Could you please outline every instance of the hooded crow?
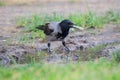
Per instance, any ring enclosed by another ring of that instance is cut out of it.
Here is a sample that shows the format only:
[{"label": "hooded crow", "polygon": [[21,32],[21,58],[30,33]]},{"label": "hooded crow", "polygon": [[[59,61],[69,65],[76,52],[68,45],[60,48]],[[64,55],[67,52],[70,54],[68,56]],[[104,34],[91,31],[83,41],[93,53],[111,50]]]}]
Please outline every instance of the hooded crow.
[{"label": "hooded crow", "polygon": [[48,52],[51,53],[52,51],[50,47],[51,47],[51,43],[49,42],[54,41],[62,41],[63,46],[64,46],[66,51],[70,52],[70,49],[66,46],[65,39],[68,35],[70,30],[70,28],[76,28],[82,30],[84,29],[77,26],[75,26],[73,22],[69,20],[65,19],[67,20],[63,20],[60,22],[54,22],[46,23],[43,25],[41,25],[35,28],[45,31],[44,32],[45,36],[46,34],[46,39],[48,42],[47,46],[48,44]]}]

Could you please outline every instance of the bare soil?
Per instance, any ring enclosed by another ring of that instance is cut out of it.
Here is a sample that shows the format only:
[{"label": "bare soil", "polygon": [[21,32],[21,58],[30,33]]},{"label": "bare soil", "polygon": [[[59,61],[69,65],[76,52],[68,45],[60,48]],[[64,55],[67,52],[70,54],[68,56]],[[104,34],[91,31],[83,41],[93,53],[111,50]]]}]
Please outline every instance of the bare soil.
[{"label": "bare soil", "polygon": [[[13,41],[9,44],[7,44],[6,40],[9,39],[13,38],[17,34],[19,33],[21,29],[20,28],[16,28],[16,20],[21,16],[29,17],[34,14],[42,14],[46,13],[51,14],[54,12],[58,13],[59,14],[63,14],[67,15],[71,13],[78,13],[80,12],[85,13],[89,10],[90,10],[98,14],[103,14],[111,9],[115,11],[120,11],[120,5],[119,7],[120,0],[90,0],[86,2],[87,1],[83,0],[78,1],[78,0],[71,2],[67,0],[65,1],[55,1],[57,0],[51,1],[44,1],[38,0],[38,2],[31,3],[27,4],[23,4],[17,5],[16,4],[5,6],[1,6],[0,9],[0,51],[1,57],[0,57],[4,62],[6,64],[10,62],[11,58],[8,59],[7,57],[11,55],[17,60],[23,60],[24,53],[25,54],[34,54],[40,51],[46,51],[47,48],[46,43],[42,43],[38,40],[32,47],[30,44],[18,44],[12,43]],[[78,32],[71,33],[67,39],[66,40],[68,46],[71,50],[72,52],[71,54],[73,55],[67,55],[67,58],[71,60],[79,60],[80,57],[81,56],[76,53],[76,50],[81,51],[83,51],[87,49],[88,48],[94,47],[99,45],[106,44],[117,43],[118,48],[117,46],[116,50],[120,48],[120,25],[116,24],[106,24],[104,28],[99,30],[93,29],[85,30],[81,32],[78,31]],[[66,55],[63,48],[61,44],[61,42],[54,42],[52,47],[55,51],[56,49],[57,56],[56,54],[51,57],[52,56],[46,57],[44,57],[43,60],[45,62],[63,62],[62,58],[65,54]],[[107,51],[103,49],[102,53],[100,53],[102,57],[102,55],[106,55],[104,51]]]}]

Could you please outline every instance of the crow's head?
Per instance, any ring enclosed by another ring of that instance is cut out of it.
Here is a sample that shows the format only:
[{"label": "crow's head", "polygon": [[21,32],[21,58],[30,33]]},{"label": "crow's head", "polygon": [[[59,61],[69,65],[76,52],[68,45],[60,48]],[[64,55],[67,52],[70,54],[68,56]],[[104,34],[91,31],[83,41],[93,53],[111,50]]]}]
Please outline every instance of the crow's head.
[{"label": "crow's head", "polygon": [[61,21],[59,24],[61,28],[62,32],[62,33],[67,34],[68,34],[68,33],[71,27],[72,28],[74,24],[72,21],[66,19],[66,20]]},{"label": "crow's head", "polygon": [[66,19],[62,21],[61,21],[59,25],[60,25],[62,31],[64,32],[68,32],[70,28],[75,28],[79,30],[84,30],[84,28],[80,27],[75,25],[72,21]]},{"label": "crow's head", "polygon": [[68,29],[73,27],[74,23],[71,21],[66,19],[66,20],[61,21],[60,24],[61,27],[68,28]]}]

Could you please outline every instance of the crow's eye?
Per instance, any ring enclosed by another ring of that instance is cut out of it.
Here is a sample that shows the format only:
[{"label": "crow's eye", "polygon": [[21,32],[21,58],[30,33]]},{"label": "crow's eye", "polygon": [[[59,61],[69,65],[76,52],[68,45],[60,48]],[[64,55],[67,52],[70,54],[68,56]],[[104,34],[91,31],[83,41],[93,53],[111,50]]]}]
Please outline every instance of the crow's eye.
[{"label": "crow's eye", "polygon": [[73,25],[73,23],[68,23],[68,24],[71,28]]},{"label": "crow's eye", "polygon": [[73,23],[71,22],[67,23],[70,25],[73,25]]}]

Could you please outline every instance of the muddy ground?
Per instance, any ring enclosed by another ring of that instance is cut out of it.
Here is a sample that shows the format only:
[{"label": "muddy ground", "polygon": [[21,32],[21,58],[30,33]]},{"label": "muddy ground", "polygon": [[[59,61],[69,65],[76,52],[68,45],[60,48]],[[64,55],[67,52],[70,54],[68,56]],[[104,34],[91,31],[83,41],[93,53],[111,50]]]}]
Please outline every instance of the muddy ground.
[{"label": "muddy ground", "polygon": [[[20,61],[24,63],[24,60],[26,60],[24,56],[24,55],[32,54],[30,55],[36,54],[41,51],[45,53],[39,55],[44,56],[46,55],[46,57],[41,57],[42,61],[47,62],[52,62],[50,63],[58,62],[60,63],[64,61],[64,59],[63,58],[67,56],[67,59],[70,60],[75,61],[82,60],[82,58],[88,55],[89,54],[87,54],[82,57],[83,54],[87,53],[86,50],[86,49],[91,48],[93,48],[100,45],[108,45],[98,52],[97,52],[96,56],[92,56],[94,59],[102,56],[110,56],[110,53],[114,51],[117,51],[120,47],[120,25],[118,24],[107,24],[103,26],[106,26],[102,29],[89,29],[79,32],[81,31],[77,31],[70,34],[66,40],[68,46],[71,50],[72,52],[69,54],[66,53],[63,48],[61,44],[61,42],[53,42],[52,45],[53,50],[55,50],[55,54],[54,52],[53,55],[48,55],[46,49],[47,51],[47,47],[45,41],[44,43],[40,41],[38,38],[32,47],[31,44],[20,44],[12,43],[15,41],[11,41],[13,37],[17,35],[20,31],[21,30],[20,28],[16,28],[16,20],[21,16],[29,17],[30,16],[33,14],[42,14],[46,13],[51,14],[54,12],[58,13],[59,14],[63,14],[67,15],[71,13],[76,13],[80,12],[85,13],[88,11],[87,5],[88,6],[90,10],[98,14],[103,14],[111,9],[115,11],[120,11],[120,7],[119,5],[120,1],[118,0],[89,0],[87,4],[85,1],[86,0],[80,0],[74,2],[66,1],[46,1],[40,2],[42,1],[38,0],[38,2],[31,3],[27,4],[23,4],[17,5],[15,4],[7,6],[1,6],[0,9],[0,54],[1,64],[5,64],[10,63],[13,58],[17,61]],[[10,40],[9,42],[8,44],[8,40]],[[80,53],[82,54],[78,54],[78,52]],[[114,46],[113,44],[114,42]]]}]

